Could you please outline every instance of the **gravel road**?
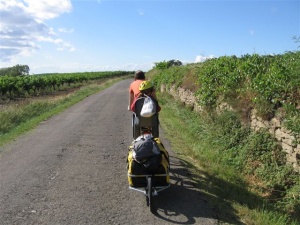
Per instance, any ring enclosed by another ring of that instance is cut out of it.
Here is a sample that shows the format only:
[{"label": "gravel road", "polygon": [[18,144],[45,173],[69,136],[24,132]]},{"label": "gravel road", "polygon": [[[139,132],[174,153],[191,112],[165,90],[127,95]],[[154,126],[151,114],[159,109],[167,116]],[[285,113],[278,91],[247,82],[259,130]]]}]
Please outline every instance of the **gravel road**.
[{"label": "gravel road", "polygon": [[151,214],[145,200],[145,196],[138,192],[129,190],[128,186],[126,165],[127,149],[132,140],[131,114],[127,109],[128,100],[127,91],[131,80],[124,80],[107,89],[89,97],[69,108],[62,113],[43,122],[35,129],[22,136],[10,144],[3,146],[0,150],[0,225],[24,224],[69,225],[86,224],[134,224],[138,225],[149,224],[217,224],[214,214],[203,194],[193,186],[188,176],[188,171],[172,151],[161,130],[161,139],[171,156],[171,171],[170,176],[172,184],[170,188],[161,192],[155,198],[157,210],[157,214]]}]

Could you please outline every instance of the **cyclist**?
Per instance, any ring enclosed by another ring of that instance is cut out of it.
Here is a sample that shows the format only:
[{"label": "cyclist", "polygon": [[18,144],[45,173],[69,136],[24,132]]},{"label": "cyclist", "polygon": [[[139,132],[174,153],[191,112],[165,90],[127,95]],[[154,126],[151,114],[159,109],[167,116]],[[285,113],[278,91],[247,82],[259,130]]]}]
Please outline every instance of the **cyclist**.
[{"label": "cyclist", "polygon": [[156,112],[158,113],[161,109],[156,98],[156,94],[155,89],[151,81],[149,81],[145,80],[144,82],[143,80],[139,86],[139,92],[134,99],[130,107],[130,110],[134,112],[135,110],[135,102],[141,97],[145,97],[145,95],[151,97],[151,99],[155,102],[156,106]]},{"label": "cyclist", "polygon": [[143,71],[139,70],[137,72],[136,70],[134,77],[134,81],[130,84],[129,91],[129,102],[128,109],[129,111],[130,107],[132,104],[137,95],[140,93],[139,87],[142,82],[145,81],[145,75]]}]

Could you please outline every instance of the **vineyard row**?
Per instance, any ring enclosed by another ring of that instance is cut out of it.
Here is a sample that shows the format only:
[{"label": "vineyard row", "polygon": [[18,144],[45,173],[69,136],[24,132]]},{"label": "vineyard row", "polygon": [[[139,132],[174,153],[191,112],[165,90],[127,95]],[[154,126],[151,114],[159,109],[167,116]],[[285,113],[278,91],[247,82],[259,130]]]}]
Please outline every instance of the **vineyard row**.
[{"label": "vineyard row", "polygon": [[10,76],[0,76],[0,96],[1,98],[5,97],[9,98],[16,97],[20,97],[24,96],[29,95],[29,96],[38,94],[47,90],[55,90],[62,86],[66,85],[70,86],[73,84],[85,82],[93,80],[97,80],[105,78],[111,78],[131,74],[134,72],[126,71],[110,71],[108,72],[95,72],[73,73],[63,73],[51,74],[20,76],[16,77]]}]

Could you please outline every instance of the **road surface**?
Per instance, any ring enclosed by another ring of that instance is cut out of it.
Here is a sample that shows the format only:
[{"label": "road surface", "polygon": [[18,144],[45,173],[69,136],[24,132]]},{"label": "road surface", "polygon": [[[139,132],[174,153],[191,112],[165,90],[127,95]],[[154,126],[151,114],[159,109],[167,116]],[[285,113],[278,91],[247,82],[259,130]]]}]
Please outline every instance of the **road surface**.
[{"label": "road surface", "polygon": [[213,210],[209,206],[204,194],[194,188],[193,181],[189,180],[187,169],[173,153],[167,140],[161,134],[162,141],[171,155],[171,187],[161,192],[155,197],[157,213],[152,215],[146,205],[145,196],[138,192],[129,190],[128,186],[126,165],[127,149],[132,141],[131,114],[127,109],[128,99],[127,90],[132,80],[124,80],[103,91],[89,97],[59,114],[42,123],[35,129],[22,136],[10,144],[1,147],[0,166],[0,225],[22,224],[69,225],[86,224],[134,224],[138,225],[149,224],[217,224]]}]

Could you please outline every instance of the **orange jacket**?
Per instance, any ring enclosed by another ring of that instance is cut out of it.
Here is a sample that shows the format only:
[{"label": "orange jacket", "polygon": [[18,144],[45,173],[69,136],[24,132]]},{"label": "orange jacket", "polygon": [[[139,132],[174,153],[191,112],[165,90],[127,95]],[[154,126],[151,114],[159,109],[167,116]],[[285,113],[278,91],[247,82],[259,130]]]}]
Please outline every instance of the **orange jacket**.
[{"label": "orange jacket", "polygon": [[139,89],[140,84],[145,80],[137,80],[133,81],[130,85],[129,89],[129,93],[133,93],[135,99],[136,96],[137,97],[140,92]]}]

